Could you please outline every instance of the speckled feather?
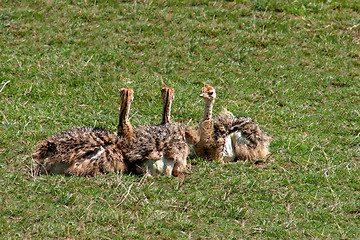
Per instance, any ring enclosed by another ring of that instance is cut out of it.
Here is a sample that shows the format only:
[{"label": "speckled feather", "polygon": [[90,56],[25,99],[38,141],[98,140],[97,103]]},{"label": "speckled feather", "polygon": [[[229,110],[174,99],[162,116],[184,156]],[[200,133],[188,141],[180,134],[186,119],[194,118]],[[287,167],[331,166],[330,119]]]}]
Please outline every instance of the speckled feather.
[{"label": "speckled feather", "polygon": [[186,143],[184,130],[179,124],[171,123],[173,124],[154,125],[140,126],[134,129],[133,138],[128,147],[124,148],[124,155],[132,167],[133,170],[137,171],[136,169],[142,166],[143,163],[148,160],[155,160],[163,155],[164,155],[169,159],[173,159],[174,163],[178,165],[181,172],[186,166],[186,161],[184,162],[188,154],[188,147]]},{"label": "speckled feather", "polygon": [[198,130],[200,139],[199,142],[194,145],[194,149],[197,155],[205,159],[222,161],[224,154],[224,148],[227,138],[231,137],[233,147],[232,147],[235,154],[234,160],[241,159],[241,160],[260,159],[264,158],[269,152],[268,148],[270,139],[265,132],[261,130],[257,122],[250,118],[235,117],[233,114],[225,109],[216,118],[212,119],[212,109],[216,96],[215,89],[212,87],[203,87],[200,97],[203,97],[205,101],[204,115]]},{"label": "speckled feather", "polygon": [[114,172],[122,172],[127,171],[127,166],[124,160],[121,150],[121,143],[116,135],[110,132],[98,128],[80,127],[53,135],[47,139],[40,142],[37,150],[31,155],[37,164],[35,169],[36,173],[43,174],[67,174],[81,176],[89,176]]},{"label": "speckled feather", "polygon": [[[173,98],[174,89],[167,87],[162,89],[162,95],[164,103],[164,109],[163,113],[162,124],[158,125],[151,125],[139,126],[131,132],[123,131],[120,135],[122,143],[122,150],[132,172],[139,173],[145,173],[144,164],[148,166],[156,168],[151,162],[155,163],[158,161],[165,161],[173,163],[173,167],[167,171],[166,169],[160,174],[165,175],[175,175],[185,169],[188,152],[188,147],[185,138],[185,131],[179,123],[171,123],[170,114],[171,102]],[[118,129],[132,129],[131,125],[127,118],[128,118],[128,114],[123,114],[118,119],[122,119]],[[133,92],[132,89],[121,89],[121,96],[129,105],[131,101]],[[129,96],[124,99],[123,96]]]},{"label": "speckled feather", "polygon": [[[218,138],[222,139],[230,134],[238,132],[241,136],[241,142],[240,139],[234,144],[236,159],[244,160],[259,159],[266,157],[269,153],[268,147],[270,138],[267,135],[260,127],[256,120],[252,119],[253,118],[236,117],[230,112],[225,109],[214,119],[214,128],[215,136],[219,136]],[[222,140],[218,143],[223,143]]]}]

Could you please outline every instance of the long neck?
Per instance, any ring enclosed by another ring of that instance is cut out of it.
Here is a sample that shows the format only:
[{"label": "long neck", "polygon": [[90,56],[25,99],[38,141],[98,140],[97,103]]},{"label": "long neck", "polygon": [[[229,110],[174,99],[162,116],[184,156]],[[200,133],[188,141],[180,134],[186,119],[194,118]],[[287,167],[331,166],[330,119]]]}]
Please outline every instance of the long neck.
[{"label": "long neck", "polygon": [[130,104],[131,104],[126,98],[122,103],[121,105],[119,117],[119,122],[117,130],[118,130],[118,135],[123,137],[128,138],[132,137],[133,131],[133,129],[129,120]]},{"label": "long neck", "polygon": [[206,100],[205,102],[205,106],[204,111],[203,118],[200,123],[199,130],[199,143],[201,144],[210,145],[212,144],[214,140],[214,135],[213,137],[214,131],[212,117],[212,112],[214,101],[215,100]]},{"label": "long neck", "polygon": [[206,120],[210,120],[212,117],[212,111],[214,103],[214,100],[210,100],[212,101],[205,101],[205,106],[203,116],[203,121]]},{"label": "long neck", "polygon": [[172,122],[171,119],[171,108],[172,100],[171,100],[169,95],[167,94],[164,100],[163,99],[164,103],[163,110],[162,120],[161,124],[171,123]]}]

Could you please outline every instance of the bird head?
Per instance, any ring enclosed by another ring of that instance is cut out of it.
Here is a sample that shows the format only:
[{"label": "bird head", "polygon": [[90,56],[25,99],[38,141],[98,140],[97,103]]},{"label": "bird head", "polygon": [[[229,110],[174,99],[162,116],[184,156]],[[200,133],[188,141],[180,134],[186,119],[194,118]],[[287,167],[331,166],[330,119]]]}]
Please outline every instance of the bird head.
[{"label": "bird head", "polygon": [[161,91],[161,96],[164,102],[168,101],[172,101],[174,98],[174,88],[170,87],[163,87]]},{"label": "bird head", "polygon": [[127,102],[131,103],[133,101],[134,97],[134,93],[133,89],[127,88],[123,88],[120,90],[120,94],[121,102]]},{"label": "bird head", "polygon": [[214,88],[210,86],[206,87],[203,87],[201,91],[200,97],[204,98],[204,100],[214,100],[216,97],[216,93]]}]

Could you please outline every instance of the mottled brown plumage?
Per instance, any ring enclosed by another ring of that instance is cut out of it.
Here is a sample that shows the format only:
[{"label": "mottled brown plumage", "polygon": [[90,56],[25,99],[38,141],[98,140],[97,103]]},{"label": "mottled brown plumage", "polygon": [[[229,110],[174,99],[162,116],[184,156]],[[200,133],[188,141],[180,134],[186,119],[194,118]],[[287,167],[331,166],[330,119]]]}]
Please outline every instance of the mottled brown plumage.
[{"label": "mottled brown plumage", "polygon": [[226,162],[236,161],[237,159],[244,160],[263,159],[269,152],[269,138],[264,131],[261,130],[257,122],[250,118],[239,118],[234,116],[231,112],[224,110],[214,119],[212,119],[212,110],[216,97],[216,93],[214,87],[203,87],[200,97],[204,98],[205,102],[205,106],[203,118],[199,126],[198,132],[200,140],[194,145],[194,149],[197,155],[202,158],[212,160],[218,160]]},{"label": "mottled brown plumage", "polygon": [[[101,129],[84,127],[74,129],[54,135],[46,140],[40,142],[38,149],[32,155],[37,164],[36,168],[36,172],[42,174],[50,173],[55,174],[68,174],[80,176],[95,175],[114,172],[124,172],[128,171],[128,166],[123,157],[122,151],[124,138],[131,138],[133,130],[128,118],[130,106],[133,99],[133,90],[127,88],[121,90],[121,103],[118,130],[118,135],[112,133]],[[123,138],[118,138],[119,134]]]},{"label": "mottled brown plumage", "polygon": [[176,123],[171,123],[170,112],[171,102],[174,97],[174,89],[167,87],[169,88],[163,88],[162,93],[164,104],[162,122],[160,125],[152,125],[140,126],[134,129],[131,138],[124,139],[124,145],[123,152],[133,171],[143,173],[147,173],[154,176],[163,175],[176,175],[180,172],[185,170],[188,153],[188,147],[185,138],[185,132],[181,125]]},{"label": "mottled brown plumage", "polygon": [[122,153],[120,149],[121,144],[118,137],[114,134],[110,132],[96,128],[84,127],[80,127],[60,133],[54,135],[45,140],[39,142],[38,148],[32,155],[32,156],[36,163],[35,173],[40,174],[65,174],[81,176],[91,176],[114,172],[123,172],[127,170],[127,167],[123,159]]}]

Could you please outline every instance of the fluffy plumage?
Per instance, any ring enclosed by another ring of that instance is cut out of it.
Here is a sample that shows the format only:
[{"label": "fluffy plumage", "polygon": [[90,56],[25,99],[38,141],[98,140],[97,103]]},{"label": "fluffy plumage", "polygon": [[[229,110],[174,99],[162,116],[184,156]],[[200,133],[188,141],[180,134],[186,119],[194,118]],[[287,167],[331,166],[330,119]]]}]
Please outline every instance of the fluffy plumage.
[{"label": "fluffy plumage", "polygon": [[121,143],[116,135],[110,132],[96,128],[80,127],[60,133],[54,135],[45,140],[39,142],[38,148],[32,155],[32,156],[36,163],[35,173],[42,174],[65,174],[81,176],[91,176],[114,172],[123,172],[127,170],[120,148]]},{"label": "fluffy plumage", "polygon": [[204,87],[201,92],[200,96],[205,100],[205,106],[203,118],[199,126],[198,132],[200,140],[194,145],[194,149],[197,155],[205,159],[229,162],[237,160],[246,160],[261,159],[265,157],[269,152],[268,148],[270,139],[265,132],[261,130],[257,122],[250,118],[235,117],[232,113],[224,109],[216,118],[212,119],[212,110],[216,97],[216,93],[214,87]]},{"label": "fluffy plumage", "polygon": [[[188,148],[186,143],[184,131],[180,125],[168,124],[163,125],[154,125],[140,126],[134,130],[134,134],[129,148],[124,149],[124,154],[134,170],[137,172],[147,172],[154,176],[163,175],[177,175],[186,168],[186,161],[188,153]],[[163,169],[159,169],[158,166],[163,166]],[[159,161],[164,163],[156,163]]]},{"label": "fluffy plumage", "polygon": [[[46,140],[40,142],[38,149],[32,155],[37,164],[36,168],[36,172],[42,174],[50,173],[55,174],[68,174],[80,176],[96,175],[101,174],[115,172],[125,172],[129,170],[127,162],[125,162],[122,151],[123,145],[123,139],[131,137],[133,129],[127,118],[129,113],[130,105],[133,99],[133,91],[130,89],[121,89],[121,102],[118,131],[118,135],[111,133],[111,132],[95,128],[82,127],[66,131],[52,136]],[[123,138],[118,138],[119,134]]]},{"label": "fluffy plumage", "polygon": [[[184,130],[178,123],[171,123],[170,113],[171,103],[174,97],[174,89],[168,87],[162,89],[162,95],[164,103],[162,122],[160,125],[150,125],[140,126],[136,128],[129,134],[125,131],[126,134],[122,133],[118,134],[122,139],[123,145],[122,149],[125,157],[132,171],[138,173],[147,173],[152,176],[165,175],[177,175],[186,168],[186,162],[188,154],[188,147],[186,143]],[[131,127],[120,127],[119,129],[128,129]],[[128,125],[130,125],[129,120],[124,120]]]}]

